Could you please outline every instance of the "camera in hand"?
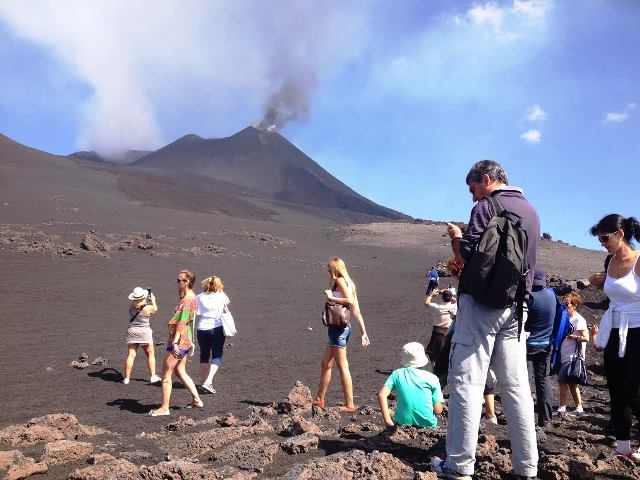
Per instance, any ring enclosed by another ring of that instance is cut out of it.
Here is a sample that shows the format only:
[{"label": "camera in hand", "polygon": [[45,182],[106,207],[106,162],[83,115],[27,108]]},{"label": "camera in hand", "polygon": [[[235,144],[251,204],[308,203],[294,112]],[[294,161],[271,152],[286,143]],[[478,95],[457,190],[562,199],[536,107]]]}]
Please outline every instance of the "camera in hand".
[{"label": "camera in hand", "polygon": [[147,290],[147,300],[150,301],[151,301],[152,289],[150,288],[145,289]]}]

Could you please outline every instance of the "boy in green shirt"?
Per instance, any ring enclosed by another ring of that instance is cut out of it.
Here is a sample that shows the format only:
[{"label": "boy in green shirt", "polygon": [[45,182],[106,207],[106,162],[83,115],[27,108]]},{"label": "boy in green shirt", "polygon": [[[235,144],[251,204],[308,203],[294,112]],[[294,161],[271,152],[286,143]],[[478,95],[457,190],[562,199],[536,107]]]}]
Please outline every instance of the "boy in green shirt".
[{"label": "boy in green shirt", "polygon": [[[395,423],[399,425],[412,425],[418,427],[434,428],[437,424],[437,415],[442,413],[442,407],[443,397],[438,378],[431,373],[419,369],[429,364],[423,345],[417,342],[411,342],[403,346],[401,368],[394,370],[388,378],[378,394],[379,403],[384,422],[387,427],[392,427]],[[388,405],[388,396],[395,389],[398,400],[393,420],[391,418]]]}]

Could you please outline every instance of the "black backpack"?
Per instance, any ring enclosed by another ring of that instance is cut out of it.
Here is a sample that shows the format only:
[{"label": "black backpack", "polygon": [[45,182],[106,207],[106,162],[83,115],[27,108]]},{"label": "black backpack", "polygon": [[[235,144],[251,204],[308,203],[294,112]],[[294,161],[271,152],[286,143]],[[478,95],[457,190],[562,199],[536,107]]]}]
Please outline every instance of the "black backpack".
[{"label": "black backpack", "polygon": [[520,334],[521,328],[523,303],[526,295],[526,278],[529,268],[527,261],[528,238],[527,233],[522,226],[521,217],[504,209],[494,195],[487,197],[493,207],[494,215],[489,222],[469,260],[466,262],[460,278],[459,287],[460,292],[472,295],[479,303],[496,308],[506,308],[516,303],[517,307],[518,330]]}]

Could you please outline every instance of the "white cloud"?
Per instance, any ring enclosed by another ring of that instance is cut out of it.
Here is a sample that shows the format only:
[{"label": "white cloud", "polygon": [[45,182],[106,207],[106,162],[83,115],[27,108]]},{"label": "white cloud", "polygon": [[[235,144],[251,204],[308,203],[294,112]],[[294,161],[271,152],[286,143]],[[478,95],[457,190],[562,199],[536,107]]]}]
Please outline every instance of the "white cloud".
[{"label": "white cloud", "polygon": [[630,102],[629,104],[628,102],[627,109],[630,110],[635,109],[636,107],[636,103],[634,102]]},{"label": "white cloud", "polygon": [[443,15],[429,25],[400,55],[377,67],[374,80],[380,90],[422,99],[438,99],[445,98],[449,101],[488,98],[488,92],[494,91],[497,85],[512,72],[521,69],[523,64],[547,44],[547,17],[553,6],[551,1],[542,0],[529,2],[515,2],[509,6],[491,2],[479,3],[468,9],[448,16]]},{"label": "white cloud", "polygon": [[539,104],[536,104],[531,107],[525,112],[525,118],[530,122],[543,122],[548,118],[548,114],[541,108]]},{"label": "white cloud", "polygon": [[492,3],[487,3],[483,5],[476,5],[469,10],[466,15],[474,23],[479,25],[488,24],[498,31],[501,27],[505,16],[505,10]]},{"label": "white cloud", "polygon": [[367,11],[338,2],[328,4],[293,0],[281,0],[277,2],[212,2],[208,0],[167,1],[133,0],[126,2],[86,2],[82,0],[1,0],[0,17],[20,37],[44,47],[59,63],[57,67],[71,71],[94,92],[84,100],[84,120],[77,139],[77,147],[94,149],[107,154],[130,148],[155,148],[164,143],[167,127],[198,115],[208,127],[206,134],[211,135],[230,127],[231,118],[245,122],[242,126],[259,121],[269,112],[269,120],[280,124],[290,118],[304,118],[310,107],[310,98],[319,84],[360,54],[369,37]]},{"label": "white cloud", "polygon": [[628,113],[626,112],[610,112],[605,115],[605,119],[604,122],[607,123],[621,123],[627,120],[628,118]]},{"label": "white cloud", "polygon": [[541,139],[541,133],[539,130],[535,129],[529,129],[529,130],[521,135],[519,137],[529,143],[540,143]]}]

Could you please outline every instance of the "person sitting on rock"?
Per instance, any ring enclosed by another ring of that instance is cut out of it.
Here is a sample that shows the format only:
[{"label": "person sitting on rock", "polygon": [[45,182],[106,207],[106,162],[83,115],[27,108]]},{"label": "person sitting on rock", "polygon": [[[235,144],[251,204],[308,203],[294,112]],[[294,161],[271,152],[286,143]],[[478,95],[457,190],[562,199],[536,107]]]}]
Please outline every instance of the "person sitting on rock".
[{"label": "person sitting on rock", "polygon": [[[443,397],[438,378],[434,374],[420,369],[429,363],[423,345],[417,342],[410,342],[403,346],[401,368],[394,370],[388,378],[378,394],[379,403],[384,422],[387,427],[391,427],[395,425],[411,425],[417,427],[435,428],[437,424],[437,416],[443,412]],[[388,404],[388,397],[393,390],[397,394],[397,406],[392,420]]]}]

